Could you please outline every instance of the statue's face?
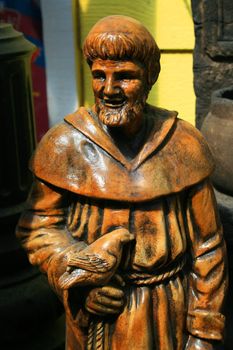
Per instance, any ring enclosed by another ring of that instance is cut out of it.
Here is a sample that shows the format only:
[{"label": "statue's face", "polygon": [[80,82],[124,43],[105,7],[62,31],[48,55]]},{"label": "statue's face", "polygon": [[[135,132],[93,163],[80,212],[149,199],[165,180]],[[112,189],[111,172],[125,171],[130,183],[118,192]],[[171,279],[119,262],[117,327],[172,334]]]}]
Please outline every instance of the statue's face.
[{"label": "statue's face", "polygon": [[138,63],[130,61],[119,61],[98,59],[93,62],[91,70],[93,79],[92,83],[95,99],[97,112],[101,121],[105,124],[112,127],[125,125],[130,123],[133,119],[137,118],[141,114],[144,107],[147,95],[146,90],[146,78],[145,69]]}]

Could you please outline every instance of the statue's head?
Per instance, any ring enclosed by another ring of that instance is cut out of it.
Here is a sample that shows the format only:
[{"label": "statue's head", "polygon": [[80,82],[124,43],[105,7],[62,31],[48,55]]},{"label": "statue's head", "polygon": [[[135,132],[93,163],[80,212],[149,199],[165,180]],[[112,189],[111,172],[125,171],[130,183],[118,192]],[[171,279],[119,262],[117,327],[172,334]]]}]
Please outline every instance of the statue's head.
[{"label": "statue's head", "polygon": [[136,113],[141,115],[150,89],[157,79],[160,71],[160,52],[153,38],[146,28],[141,23],[130,17],[116,15],[103,18],[91,29],[84,43],[84,55],[91,69],[93,78],[93,90],[95,95],[97,111],[103,123],[109,126],[117,126],[129,123]]},{"label": "statue's head", "polygon": [[144,68],[147,76],[148,89],[150,89],[157,80],[160,70],[160,51],[154,39],[147,29],[138,21],[129,17],[117,15],[113,16],[109,16],[102,19],[96,23],[89,33],[84,43],[84,50],[83,48],[84,55],[90,67],[94,61],[99,58],[103,60],[130,60],[140,62]]}]

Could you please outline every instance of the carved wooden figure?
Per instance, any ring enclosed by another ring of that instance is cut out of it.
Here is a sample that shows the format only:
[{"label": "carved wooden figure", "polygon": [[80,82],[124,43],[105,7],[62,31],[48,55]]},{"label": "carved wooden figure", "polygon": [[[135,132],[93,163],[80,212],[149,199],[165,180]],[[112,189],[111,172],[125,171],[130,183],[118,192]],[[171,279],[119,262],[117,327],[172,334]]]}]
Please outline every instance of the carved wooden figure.
[{"label": "carved wooden figure", "polygon": [[195,128],[177,117],[177,113],[148,105],[146,101],[150,89],[157,79],[160,69],[160,52],[154,40],[145,27],[132,18],[121,16],[111,16],[100,20],[92,29],[84,42],[84,54],[92,73],[95,104],[91,109],[82,107],[65,118],[64,122],[52,128],[42,140],[38,147],[31,164],[35,179],[29,199],[29,208],[22,216],[18,225],[17,234],[28,253],[31,263],[39,265],[42,272],[47,273],[49,283],[65,305],[67,325],[67,350],[91,349],[136,350],[207,350],[220,348],[224,329],[224,318],[222,311],[227,282],[225,263],[226,254],[213,191],[209,179],[213,166],[211,155],[203,138]]}]

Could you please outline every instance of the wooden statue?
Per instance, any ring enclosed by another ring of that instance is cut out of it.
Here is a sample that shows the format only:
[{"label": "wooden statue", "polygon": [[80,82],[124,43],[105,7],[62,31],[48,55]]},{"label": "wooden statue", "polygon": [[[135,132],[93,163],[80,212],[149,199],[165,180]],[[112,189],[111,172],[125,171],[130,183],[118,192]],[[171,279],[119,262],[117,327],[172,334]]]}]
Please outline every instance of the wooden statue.
[{"label": "wooden statue", "polygon": [[224,330],[224,318],[222,311],[227,282],[225,262],[226,253],[213,191],[209,178],[214,166],[208,147],[199,132],[189,124],[176,117],[178,113],[147,105],[146,100],[150,89],[157,79],[160,69],[160,52],[150,33],[137,20],[122,16],[111,16],[100,20],[92,29],[84,42],[84,54],[92,73],[95,104],[91,109],[82,107],[65,118],[64,122],[52,128],[39,144],[31,164],[35,179],[29,199],[29,208],[22,216],[18,225],[17,234],[28,253],[31,263],[40,266],[41,271],[47,274],[49,283],[65,305],[67,326],[67,350],[89,349],[136,350],[209,350],[220,348]]}]

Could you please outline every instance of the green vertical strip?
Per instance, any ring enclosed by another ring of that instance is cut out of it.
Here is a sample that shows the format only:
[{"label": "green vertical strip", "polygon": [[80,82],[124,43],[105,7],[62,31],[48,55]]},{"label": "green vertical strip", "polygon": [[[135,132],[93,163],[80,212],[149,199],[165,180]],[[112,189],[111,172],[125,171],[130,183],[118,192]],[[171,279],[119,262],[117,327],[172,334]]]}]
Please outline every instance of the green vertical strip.
[{"label": "green vertical strip", "polygon": [[78,102],[79,106],[85,105],[84,104],[85,99],[84,80],[83,61],[82,46],[82,42],[81,35],[82,31],[81,22],[81,11],[80,7],[79,0],[72,0],[72,17],[73,21],[74,41],[75,60],[76,68],[75,66],[76,74],[76,80],[77,94]]}]

